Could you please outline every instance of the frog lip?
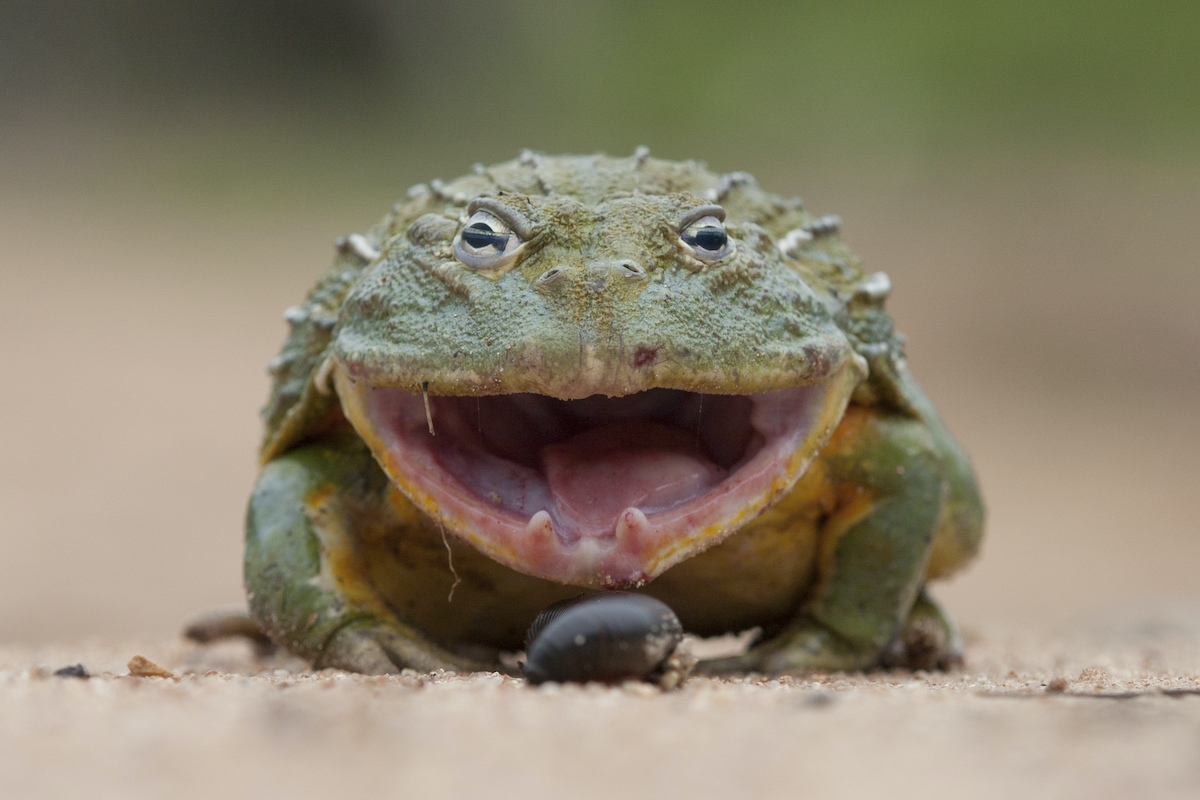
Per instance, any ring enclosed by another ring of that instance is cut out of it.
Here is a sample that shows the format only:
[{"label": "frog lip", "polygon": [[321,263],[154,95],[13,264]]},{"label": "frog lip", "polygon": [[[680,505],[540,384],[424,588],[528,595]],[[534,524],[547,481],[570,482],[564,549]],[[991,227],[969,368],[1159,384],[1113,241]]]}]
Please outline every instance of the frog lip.
[{"label": "frog lip", "polygon": [[793,485],[839,421],[856,378],[844,369],[819,383],[746,395],[710,395],[671,389],[653,389],[626,396],[560,400],[541,395],[434,396],[356,382],[339,373],[334,377],[346,414],[391,479],[412,502],[450,531],[500,562],[520,572],[563,583],[611,588],[641,585],[674,564],[721,541],[765,509]]}]

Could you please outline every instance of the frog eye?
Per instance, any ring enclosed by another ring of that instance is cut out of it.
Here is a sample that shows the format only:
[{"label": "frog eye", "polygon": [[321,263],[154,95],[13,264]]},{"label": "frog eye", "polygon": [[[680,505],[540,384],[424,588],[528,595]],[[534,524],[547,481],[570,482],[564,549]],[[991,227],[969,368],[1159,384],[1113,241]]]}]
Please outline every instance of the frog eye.
[{"label": "frog eye", "polygon": [[723,223],[717,216],[709,214],[694,220],[681,231],[680,238],[693,252],[696,256],[705,261],[715,261],[726,255],[728,251],[728,236],[724,228]]},{"label": "frog eye", "polygon": [[523,242],[510,226],[488,211],[478,210],[468,220],[460,232],[454,243],[455,256],[465,265],[474,269],[484,270],[493,269],[503,264],[519,247]]}]

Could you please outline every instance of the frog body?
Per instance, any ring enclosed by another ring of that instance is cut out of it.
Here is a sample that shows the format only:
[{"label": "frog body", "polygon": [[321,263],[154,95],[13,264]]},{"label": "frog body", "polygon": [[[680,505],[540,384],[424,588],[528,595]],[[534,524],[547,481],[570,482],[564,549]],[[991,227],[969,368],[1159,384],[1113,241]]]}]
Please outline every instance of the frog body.
[{"label": "frog body", "polygon": [[287,311],[291,333],[271,367],[274,384],[264,415],[263,466],[248,511],[245,580],[252,614],[268,636],[315,664],[377,674],[402,669],[496,669],[500,652],[519,649],[528,624],[549,604],[594,589],[648,592],[674,608],[688,632],[712,636],[760,626],[765,639],[743,655],[701,664],[711,672],[867,668],[884,662],[945,667],[960,654],[954,627],[923,590],[928,581],[950,574],[974,557],[982,535],[983,511],[972,466],[906,368],[902,343],[883,307],[891,284],[882,273],[868,274],[839,238],[837,218],[812,216],[797,202],[766,193],[745,173],[714,174],[698,163],[658,160],[641,149],[630,158],[529,154],[458,179],[415,187],[375,228],[340,240],[334,264],[301,305]]}]

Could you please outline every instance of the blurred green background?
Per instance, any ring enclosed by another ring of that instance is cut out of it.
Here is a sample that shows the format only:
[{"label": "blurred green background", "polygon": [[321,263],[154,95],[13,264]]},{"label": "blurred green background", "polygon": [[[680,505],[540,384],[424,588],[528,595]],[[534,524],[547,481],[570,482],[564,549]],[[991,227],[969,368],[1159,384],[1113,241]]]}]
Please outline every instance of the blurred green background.
[{"label": "blurred green background", "polygon": [[[528,145],[550,152],[625,151],[640,143],[665,156],[694,157],[763,173],[862,170],[901,174],[975,162],[1062,158],[1131,161],[1154,170],[1195,169],[1200,120],[1200,5],[1186,0],[1148,2],[944,2],[613,2],[474,0],[422,3],[373,0],[274,2],[8,1],[0,12],[0,120],[12,133],[53,131],[59,146],[100,146],[109,158],[82,165],[85,175],[123,179],[131,169],[165,182],[184,195],[214,202],[280,202],[299,186],[390,195],[398,184],[429,171],[458,174],[466,161],[497,161]],[[15,159],[6,171],[40,179],[37,160]]]},{"label": "blurred green background", "polygon": [[8,367],[0,392],[0,641],[171,633],[188,610],[240,598],[240,517],[255,472],[256,410],[267,390],[264,366],[284,336],[279,315],[327,264],[333,237],[369,226],[411,183],[466,173],[472,163],[506,160],[521,150],[627,153],[644,143],[658,156],[706,160],[715,170],[750,170],[764,186],[845,218],[844,238],[897,286],[891,305],[918,373],[978,463],[992,516],[988,543],[979,565],[943,592],[970,627],[1060,625],[1112,610],[1200,602],[1199,461],[1200,297],[1200,4],[1193,2],[760,2],[351,2],[7,0],[0,4],[0,320]]}]

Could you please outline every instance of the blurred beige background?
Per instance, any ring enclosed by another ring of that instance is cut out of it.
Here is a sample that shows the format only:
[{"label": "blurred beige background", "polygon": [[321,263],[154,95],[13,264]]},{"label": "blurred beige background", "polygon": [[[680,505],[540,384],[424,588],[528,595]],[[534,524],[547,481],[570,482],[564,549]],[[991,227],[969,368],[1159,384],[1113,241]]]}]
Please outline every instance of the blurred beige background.
[{"label": "blurred beige background", "polygon": [[1151,2],[1132,15],[1119,3],[1010,3],[1000,7],[937,3],[762,4],[736,13],[728,3],[452,3],[192,3],[5,3],[0,22],[0,334],[5,346],[0,402],[0,643],[172,634],[190,611],[240,599],[242,510],[253,480],[266,364],[283,340],[282,309],[298,300],[330,260],[334,237],[370,226],[409,185],[515,156],[519,149],[625,153],[644,143],[658,156],[705,159],[715,170],[750,170],[769,190],[803,196],[813,212],[841,214],[845,240],[895,284],[891,310],[909,339],[913,367],[977,463],[991,517],[982,559],[939,592],[968,629],[1063,630],[1099,619],[1154,618],[1164,609],[1200,611],[1200,312],[1200,157],[1200,5]]}]

